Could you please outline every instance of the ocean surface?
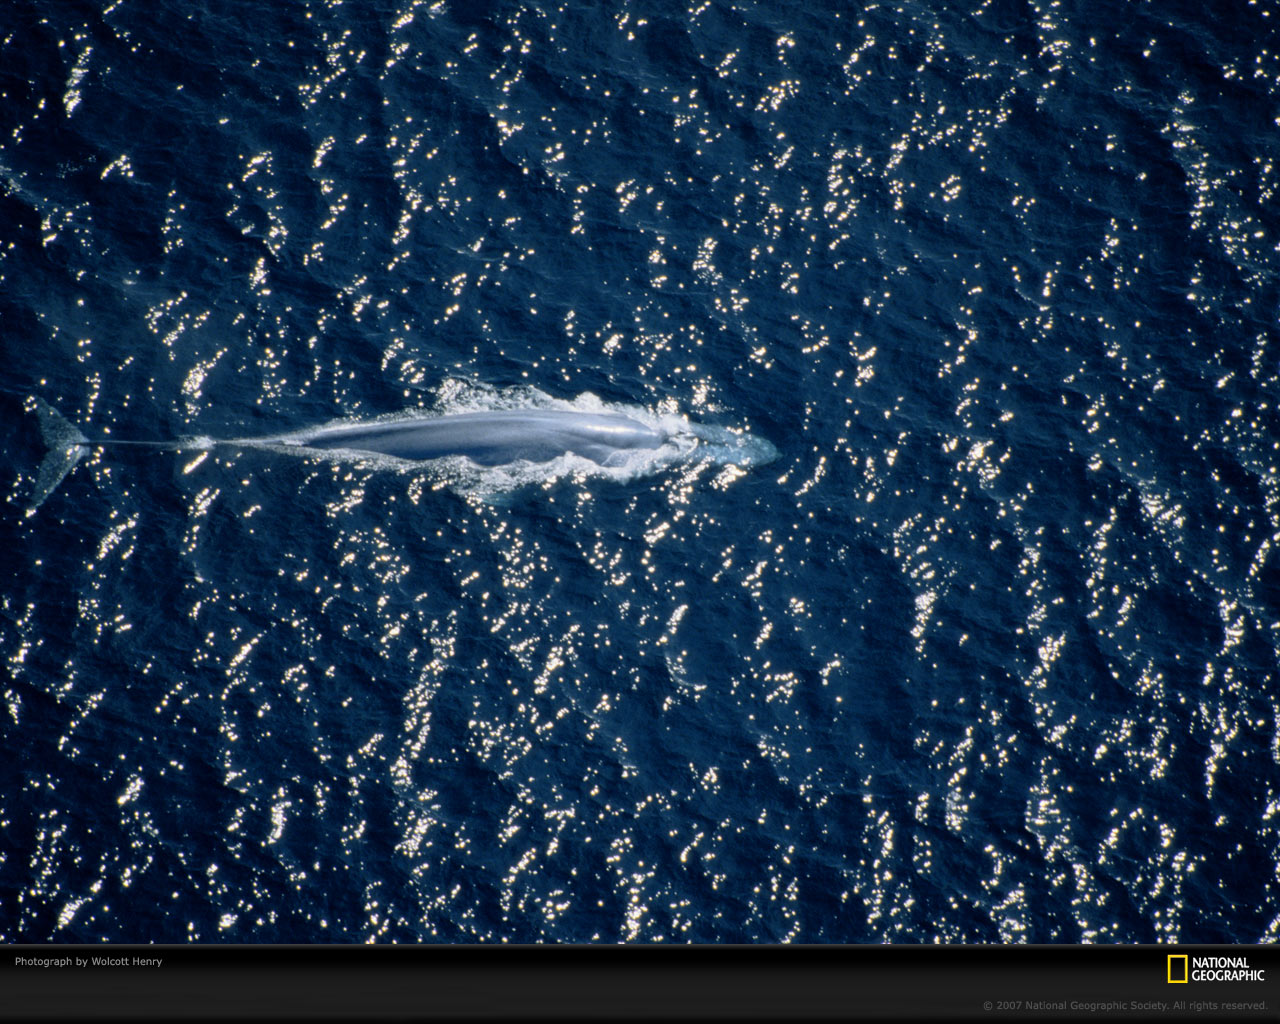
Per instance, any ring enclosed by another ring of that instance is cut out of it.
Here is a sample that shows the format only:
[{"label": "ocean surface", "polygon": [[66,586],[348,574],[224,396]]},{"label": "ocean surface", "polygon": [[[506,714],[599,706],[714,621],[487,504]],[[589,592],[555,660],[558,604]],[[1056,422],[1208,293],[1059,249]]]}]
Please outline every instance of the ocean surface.
[{"label": "ocean surface", "polygon": [[[688,942],[1015,943],[1280,941],[1280,217],[1280,2],[721,2],[651,3],[25,0],[0,7],[0,942]],[[606,469],[573,457],[496,467],[328,458],[193,441],[281,434],[339,421],[532,406],[620,410],[643,420],[699,423],[724,442],[642,454]],[[92,447],[36,508],[43,445],[35,398],[93,439],[186,440],[179,450]]]}]

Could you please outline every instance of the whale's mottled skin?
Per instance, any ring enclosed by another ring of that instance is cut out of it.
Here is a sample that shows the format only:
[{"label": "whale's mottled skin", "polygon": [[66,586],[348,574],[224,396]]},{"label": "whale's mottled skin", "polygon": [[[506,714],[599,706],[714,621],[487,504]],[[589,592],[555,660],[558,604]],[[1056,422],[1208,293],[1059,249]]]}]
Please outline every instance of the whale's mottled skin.
[{"label": "whale's mottled skin", "polygon": [[37,473],[30,512],[46,500],[87,449],[105,446],[131,446],[176,450],[223,445],[342,453],[383,455],[410,461],[424,461],[459,455],[488,468],[523,461],[545,463],[570,452],[604,466],[620,466],[630,451],[659,448],[671,435],[623,414],[548,408],[520,408],[478,411],[430,417],[339,423],[278,436],[219,440],[129,441],[111,438],[89,439],[43,400],[32,397],[26,407],[37,415],[48,452]]},{"label": "whale's mottled skin", "polygon": [[523,408],[462,413],[431,418],[338,424],[262,441],[293,447],[375,453],[418,462],[449,456],[464,456],[483,466],[496,466],[524,460],[541,464],[569,452],[605,466],[616,465],[630,450],[659,448],[668,437],[663,432],[622,414],[540,408]]}]

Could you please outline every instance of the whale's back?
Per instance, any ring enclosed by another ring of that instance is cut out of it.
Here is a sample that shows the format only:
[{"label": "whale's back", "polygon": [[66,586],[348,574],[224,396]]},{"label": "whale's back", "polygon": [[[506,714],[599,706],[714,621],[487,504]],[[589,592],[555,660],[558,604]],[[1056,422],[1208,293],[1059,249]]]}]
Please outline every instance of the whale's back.
[{"label": "whale's back", "polygon": [[483,466],[497,466],[522,460],[544,463],[570,452],[603,465],[613,465],[630,450],[659,448],[666,438],[663,432],[622,414],[550,409],[507,409],[471,412],[430,418],[334,425],[288,438],[286,442],[313,449],[369,452],[420,462],[449,456],[464,456]]}]

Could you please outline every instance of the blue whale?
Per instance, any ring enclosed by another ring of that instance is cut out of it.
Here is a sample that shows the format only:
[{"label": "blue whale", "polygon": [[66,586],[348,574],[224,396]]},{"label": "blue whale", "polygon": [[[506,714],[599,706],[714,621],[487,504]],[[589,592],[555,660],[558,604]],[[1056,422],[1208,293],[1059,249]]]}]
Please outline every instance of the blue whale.
[{"label": "blue whale", "polygon": [[35,509],[53,492],[87,449],[98,447],[143,447],[176,450],[228,445],[304,452],[325,452],[388,456],[409,461],[424,461],[460,455],[482,466],[499,466],[521,461],[545,463],[570,452],[604,466],[619,466],[630,451],[658,449],[672,434],[622,414],[551,408],[517,408],[459,413],[439,416],[338,423],[282,435],[220,440],[134,441],[109,438],[89,439],[41,398],[30,397],[26,407],[37,415],[47,454],[37,472],[30,511]]},{"label": "blue whale", "polygon": [[619,464],[629,451],[659,448],[671,435],[618,413],[594,413],[568,409],[522,408],[470,412],[435,417],[338,424],[273,438],[239,441],[243,444],[277,444],[306,449],[379,454],[412,461],[422,461],[451,456],[464,456],[482,466],[498,466],[522,460],[542,464],[570,452],[607,467]]}]

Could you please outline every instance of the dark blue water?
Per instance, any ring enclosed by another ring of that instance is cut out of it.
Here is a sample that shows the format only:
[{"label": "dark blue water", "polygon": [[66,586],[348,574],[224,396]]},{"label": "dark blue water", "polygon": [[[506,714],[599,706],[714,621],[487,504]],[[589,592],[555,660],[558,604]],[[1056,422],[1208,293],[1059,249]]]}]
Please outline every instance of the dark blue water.
[{"label": "dark blue water", "polygon": [[[84,2],[29,0],[0,10],[0,407],[4,444],[0,530],[0,941],[1272,942],[1280,938],[1279,279],[1280,5],[1183,3],[727,4]],[[27,396],[40,396],[93,438],[229,438],[295,431],[340,418],[556,403],[689,419],[781,457],[738,461],[706,446],[605,471],[572,461],[481,470],[461,462],[401,467],[240,449],[91,451],[37,510],[28,511],[43,450]]]}]

